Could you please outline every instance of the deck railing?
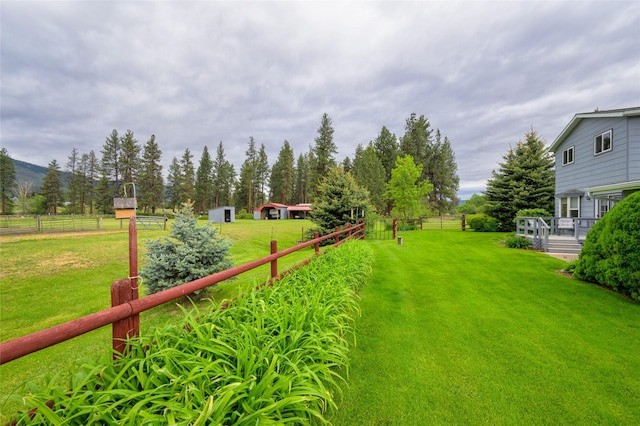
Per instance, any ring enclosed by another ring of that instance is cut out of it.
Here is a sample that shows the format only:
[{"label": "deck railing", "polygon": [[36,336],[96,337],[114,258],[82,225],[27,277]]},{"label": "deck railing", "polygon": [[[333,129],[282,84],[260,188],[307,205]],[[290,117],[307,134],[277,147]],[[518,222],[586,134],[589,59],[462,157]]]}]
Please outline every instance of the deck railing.
[{"label": "deck railing", "polygon": [[573,237],[579,243],[583,243],[588,232],[599,218],[579,217],[516,217],[516,235],[532,239],[534,248],[541,249],[548,251],[549,242],[549,236],[556,236]]}]

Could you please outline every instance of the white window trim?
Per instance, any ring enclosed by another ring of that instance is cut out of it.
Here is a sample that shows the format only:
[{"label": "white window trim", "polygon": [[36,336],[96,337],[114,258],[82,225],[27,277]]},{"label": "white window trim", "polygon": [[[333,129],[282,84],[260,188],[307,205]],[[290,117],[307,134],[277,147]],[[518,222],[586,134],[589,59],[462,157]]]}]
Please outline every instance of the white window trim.
[{"label": "white window trim", "polygon": [[[576,147],[572,146],[562,151],[563,152],[562,157],[562,165],[564,166],[572,164],[574,164],[575,160],[575,148]],[[566,157],[567,157],[569,152],[571,152],[571,161],[569,161],[565,162]]]},{"label": "white window trim", "polygon": [[[613,142],[613,134],[612,129],[610,129],[595,136],[594,137],[594,156],[600,155],[610,151],[612,150]],[[605,136],[608,132],[609,136],[609,148],[605,150],[602,146],[602,142],[604,139],[604,134]],[[597,149],[597,139],[600,138],[601,148],[599,152]]]}]

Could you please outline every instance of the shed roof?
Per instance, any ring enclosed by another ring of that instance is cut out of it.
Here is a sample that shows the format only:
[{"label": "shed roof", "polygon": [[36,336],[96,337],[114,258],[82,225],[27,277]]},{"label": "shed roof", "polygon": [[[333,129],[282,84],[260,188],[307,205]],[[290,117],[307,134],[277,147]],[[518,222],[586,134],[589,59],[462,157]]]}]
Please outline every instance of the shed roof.
[{"label": "shed roof", "polygon": [[296,205],[294,206],[288,206],[287,209],[289,211],[312,211],[311,206],[307,205]]},{"label": "shed roof", "polygon": [[287,205],[278,203],[266,203],[260,206],[255,209],[256,212],[259,212],[266,208],[273,208],[278,209],[287,208]]}]

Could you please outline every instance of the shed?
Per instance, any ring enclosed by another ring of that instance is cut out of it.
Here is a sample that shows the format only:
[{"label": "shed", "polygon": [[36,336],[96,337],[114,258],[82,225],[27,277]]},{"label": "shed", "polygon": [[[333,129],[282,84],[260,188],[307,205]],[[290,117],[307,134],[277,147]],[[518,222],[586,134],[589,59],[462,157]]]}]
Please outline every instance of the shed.
[{"label": "shed", "polygon": [[288,214],[290,219],[305,219],[309,216],[312,209],[310,204],[299,204],[294,206],[288,206],[287,208]]},{"label": "shed", "polygon": [[275,219],[287,219],[288,217],[287,205],[276,203],[266,203],[257,208],[254,212],[254,219],[258,220]]},{"label": "shed", "polygon": [[222,206],[209,210],[208,215],[208,222],[211,223],[235,222],[235,207],[231,206]]}]

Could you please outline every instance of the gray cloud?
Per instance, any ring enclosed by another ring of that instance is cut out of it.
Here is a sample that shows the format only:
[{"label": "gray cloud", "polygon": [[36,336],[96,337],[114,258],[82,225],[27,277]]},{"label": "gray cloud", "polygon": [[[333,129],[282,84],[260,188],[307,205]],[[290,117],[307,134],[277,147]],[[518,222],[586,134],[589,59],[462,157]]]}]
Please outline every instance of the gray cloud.
[{"label": "gray cloud", "polygon": [[451,140],[458,161],[462,196],[481,191],[506,150],[532,128],[550,143],[576,112],[634,106],[640,104],[640,44],[635,36],[640,23],[640,5],[636,2],[106,2],[55,2],[5,1],[1,3],[1,143],[14,158],[46,166],[54,158],[63,165],[74,146],[81,152],[98,151],[112,129],[133,130],[141,144],[153,133],[162,150],[165,167],[188,147],[197,161],[205,145],[213,152],[221,140],[229,159],[240,168],[250,135],[265,146],[272,162],[286,138],[297,155],[308,150],[325,111],[332,118],[340,157],[353,156],[356,145],[375,139],[383,125],[401,137],[406,119],[412,112],[424,115]]}]

